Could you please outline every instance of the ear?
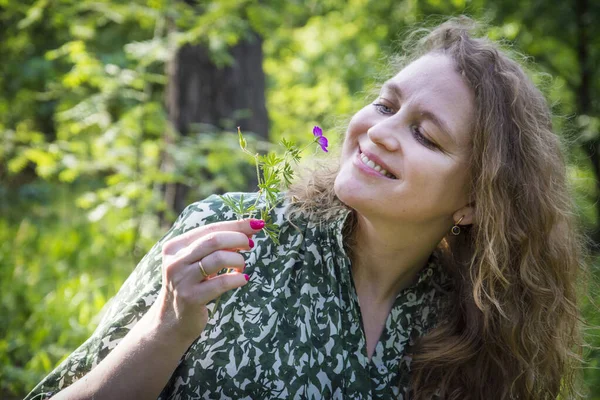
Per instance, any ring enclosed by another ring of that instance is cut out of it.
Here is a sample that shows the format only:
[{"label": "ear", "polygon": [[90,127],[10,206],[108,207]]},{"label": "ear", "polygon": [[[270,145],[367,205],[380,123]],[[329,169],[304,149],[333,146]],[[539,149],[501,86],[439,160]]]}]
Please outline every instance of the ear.
[{"label": "ear", "polygon": [[473,202],[456,211],[453,215],[453,222],[456,224],[461,219],[460,226],[470,225],[475,223],[475,206]]}]

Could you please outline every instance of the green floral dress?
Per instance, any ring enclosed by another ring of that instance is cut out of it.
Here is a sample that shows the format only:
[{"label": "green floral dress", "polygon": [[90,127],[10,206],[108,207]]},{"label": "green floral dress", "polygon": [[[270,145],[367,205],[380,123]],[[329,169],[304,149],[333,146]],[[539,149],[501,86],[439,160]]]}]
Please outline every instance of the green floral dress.
[{"label": "green floral dress", "polygon": [[[223,295],[216,311],[203,332],[182,357],[176,369],[158,399],[342,399],[409,398],[408,388],[411,358],[407,354],[407,348],[437,323],[437,315],[447,298],[449,280],[434,253],[414,284],[398,294],[371,360],[367,358],[366,344],[358,298],[352,281],[350,261],[344,249],[342,228],[350,211],[344,210],[329,222],[316,222],[299,217],[290,222],[286,217],[289,207],[288,200],[282,200],[272,213],[272,217],[281,227],[280,244],[276,245],[262,231],[254,237],[255,247],[244,254],[250,279],[247,285]],[[154,302],[161,287],[161,247],[166,240],[198,226],[236,218],[217,195],[186,208],[171,229],[142,260],[115,297],[107,305],[98,327],[91,337],[76,350],[35,388],[25,399],[44,399],[71,384],[96,366],[120,341]],[[253,202],[256,194],[245,194],[244,198]]]}]

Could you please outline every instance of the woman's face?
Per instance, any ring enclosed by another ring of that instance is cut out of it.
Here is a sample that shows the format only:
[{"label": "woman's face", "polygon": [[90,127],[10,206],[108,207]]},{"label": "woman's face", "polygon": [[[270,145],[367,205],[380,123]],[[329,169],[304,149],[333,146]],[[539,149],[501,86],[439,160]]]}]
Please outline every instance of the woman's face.
[{"label": "woman's face", "polygon": [[384,84],[379,97],[356,114],[349,124],[342,150],[341,168],[335,182],[335,192],[342,201],[363,215],[385,221],[392,221],[452,223],[453,214],[469,203],[468,190],[470,139],[474,116],[474,101],[472,92],[455,68],[454,62],[447,56],[439,54],[429,54],[413,62]]}]

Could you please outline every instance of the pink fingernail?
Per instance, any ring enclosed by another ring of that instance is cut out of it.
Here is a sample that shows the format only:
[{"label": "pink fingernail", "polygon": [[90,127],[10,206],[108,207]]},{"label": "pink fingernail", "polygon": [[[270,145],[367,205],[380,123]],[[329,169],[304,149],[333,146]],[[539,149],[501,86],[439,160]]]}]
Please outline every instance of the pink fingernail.
[{"label": "pink fingernail", "polygon": [[249,247],[252,248],[254,247],[254,243],[252,239],[249,239]]},{"label": "pink fingernail", "polygon": [[250,277],[248,276],[250,275],[244,274],[244,279],[245,277],[246,281],[249,281]]},{"label": "pink fingernail", "polygon": [[265,226],[265,222],[262,220],[258,219],[254,219],[250,221],[250,227],[253,229],[257,230],[261,229]]}]

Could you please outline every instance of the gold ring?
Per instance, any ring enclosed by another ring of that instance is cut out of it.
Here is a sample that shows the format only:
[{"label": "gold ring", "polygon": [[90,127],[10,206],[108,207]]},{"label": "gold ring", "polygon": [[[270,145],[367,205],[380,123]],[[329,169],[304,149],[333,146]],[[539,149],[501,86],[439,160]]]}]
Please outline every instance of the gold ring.
[{"label": "gold ring", "polygon": [[203,279],[207,279],[209,276],[209,274],[207,274],[200,260],[198,262],[198,266],[200,271],[203,276]]}]

